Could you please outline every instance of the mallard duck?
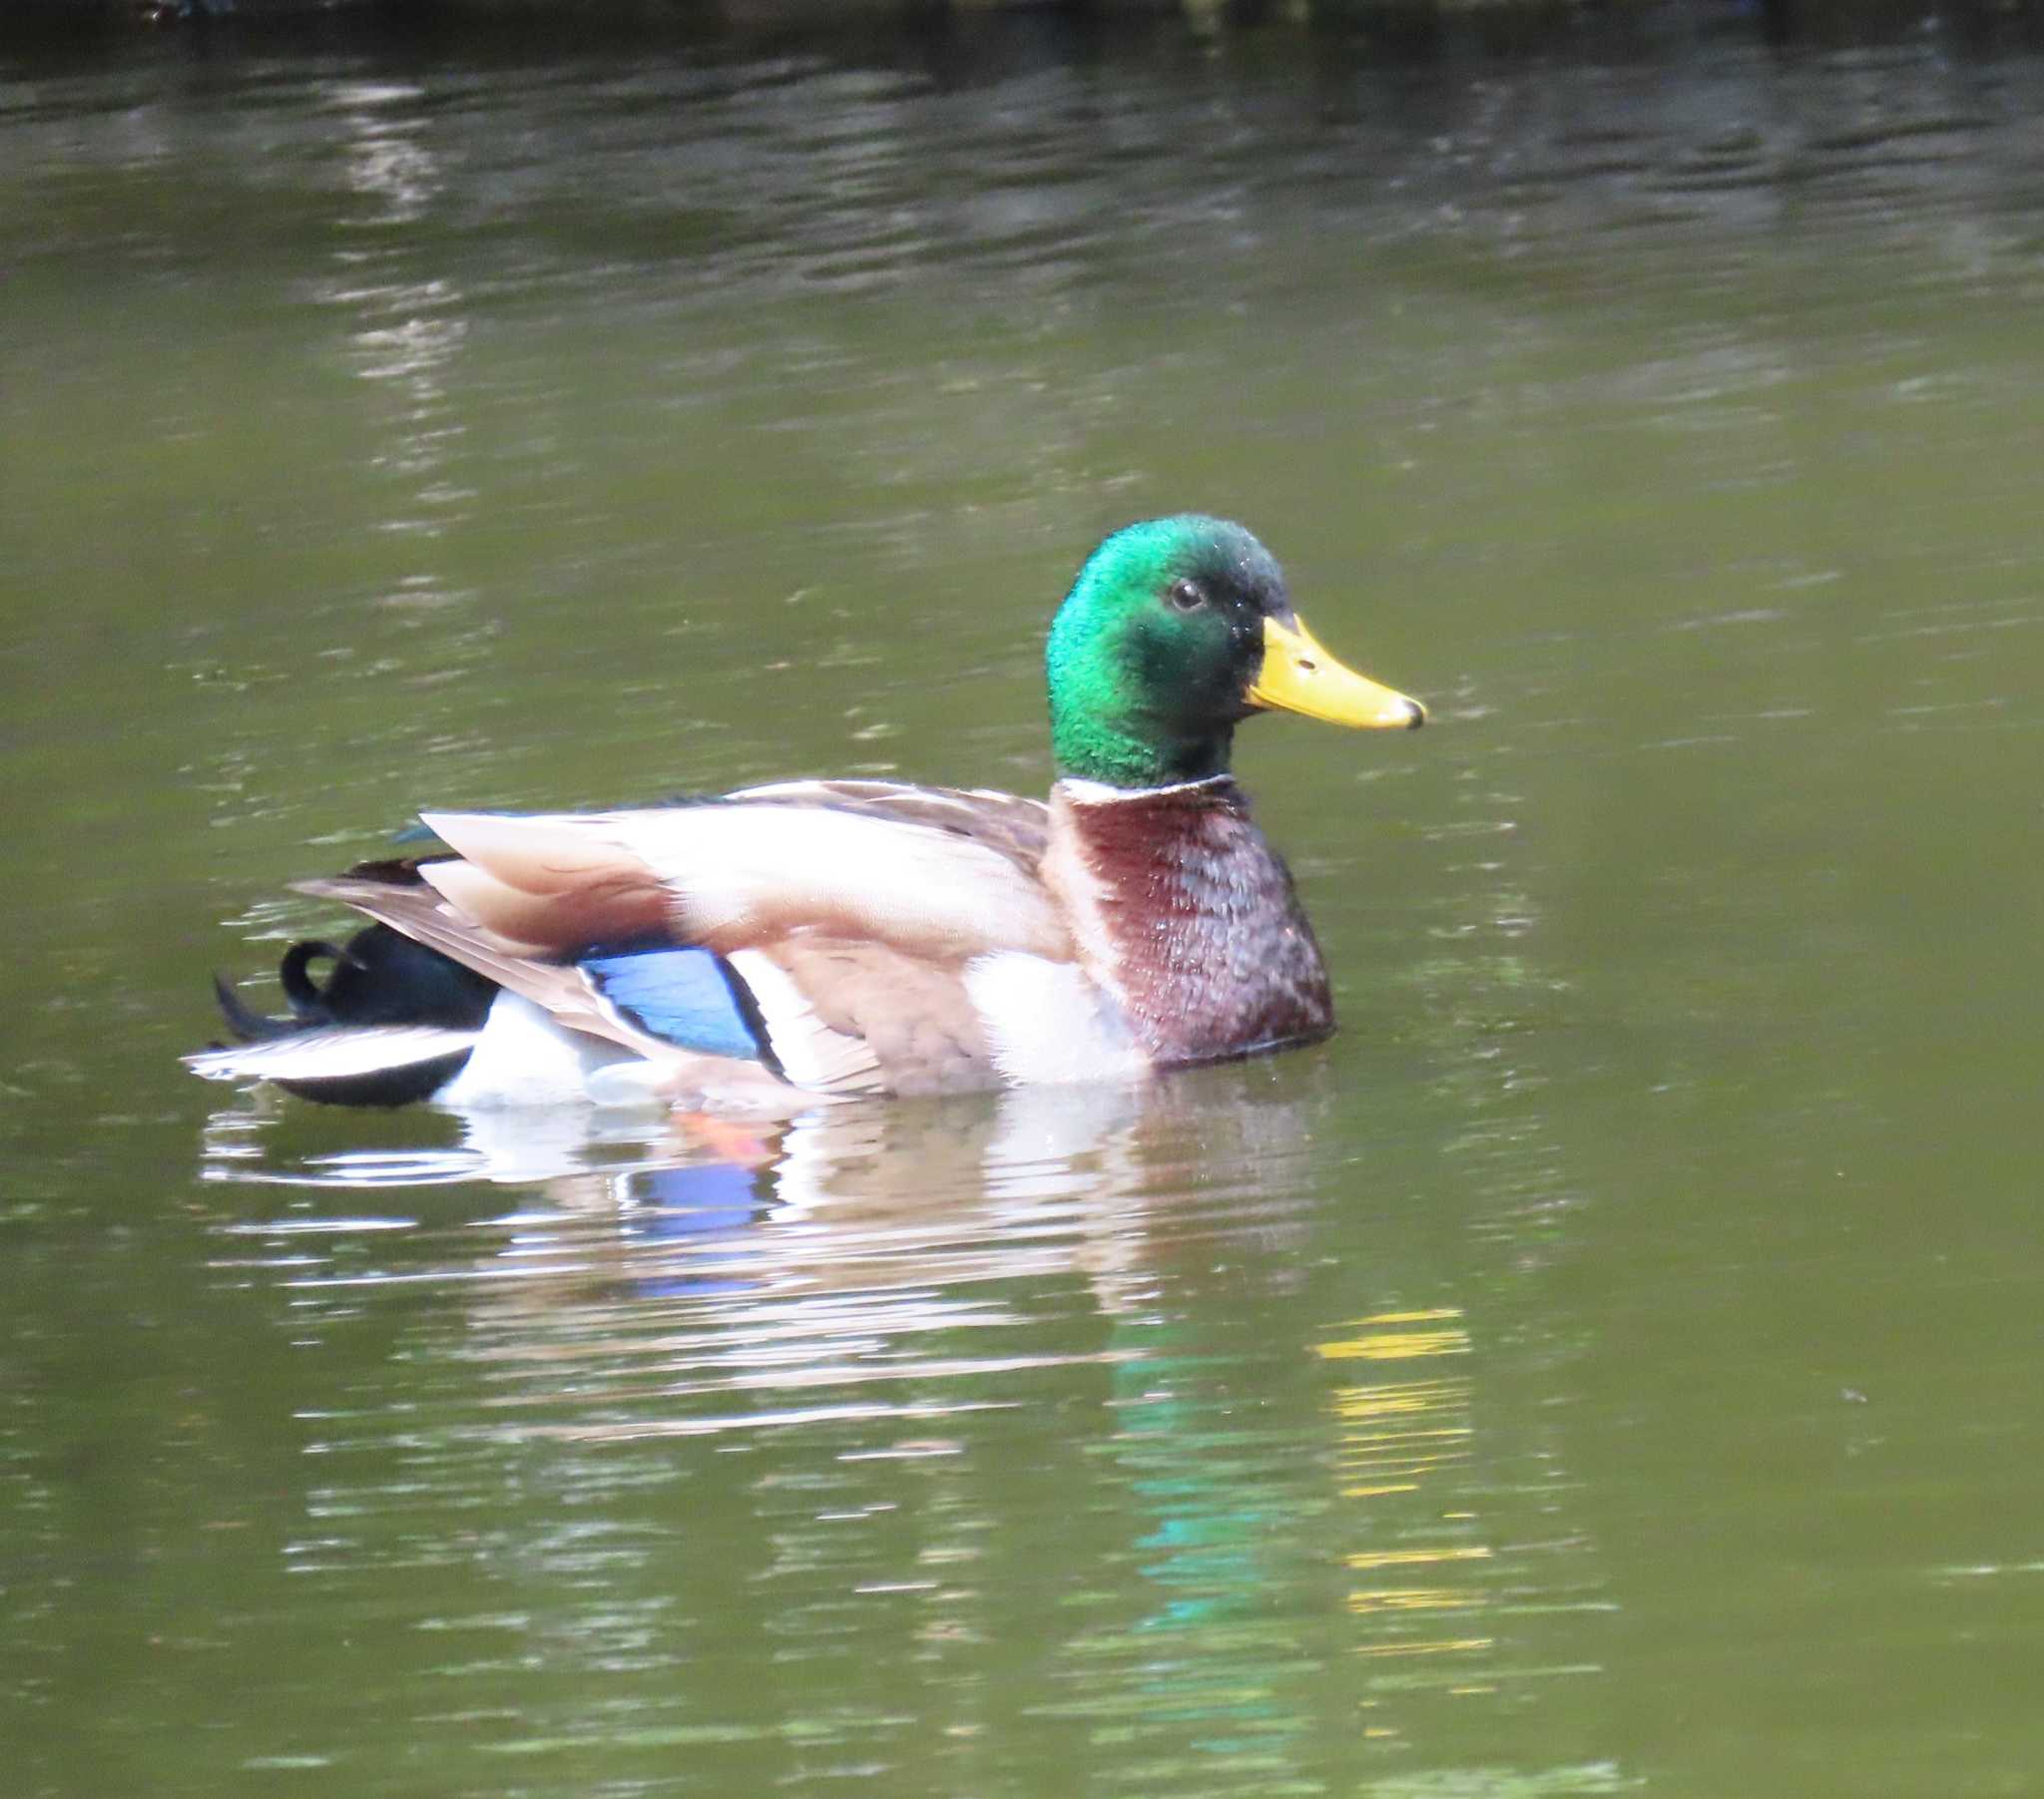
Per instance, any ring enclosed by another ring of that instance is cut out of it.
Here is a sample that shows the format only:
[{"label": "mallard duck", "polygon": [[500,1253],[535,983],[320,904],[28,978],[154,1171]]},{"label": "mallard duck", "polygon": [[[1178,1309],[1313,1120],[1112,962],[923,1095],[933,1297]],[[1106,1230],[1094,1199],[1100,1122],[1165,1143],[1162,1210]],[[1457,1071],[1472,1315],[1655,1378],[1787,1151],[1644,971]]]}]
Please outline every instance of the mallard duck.
[{"label": "mallard duck", "polygon": [[[1223,519],[1188,514],[1134,524],[1109,536],[1083,565],[1050,630],[1045,661],[1057,779],[1047,800],[875,780],[791,780],[673,805],[582,814],[423,813],[446,854],[362,865],[296,890],[345,903],[375,921],[344,946],[298,944],[283,961],[289,1020],[258,1019],[221,988],[228,1025],[244,1042],[187,1059],[204,1077],[263,1081],[341,1104],[649,1096],[700,1106],[1121,1080],[1312,1043],[1334,1028],[1329,980],[1285,865],[1258,828],[1229,764],[1236,725],[1271,708],[1358,727],[1418,727],[1425,708],[1345,667],[1320,647],[1294,612],[1277,561],[1247,529]],[[307,972],[322,957],[334,965],[323,989]]]}]

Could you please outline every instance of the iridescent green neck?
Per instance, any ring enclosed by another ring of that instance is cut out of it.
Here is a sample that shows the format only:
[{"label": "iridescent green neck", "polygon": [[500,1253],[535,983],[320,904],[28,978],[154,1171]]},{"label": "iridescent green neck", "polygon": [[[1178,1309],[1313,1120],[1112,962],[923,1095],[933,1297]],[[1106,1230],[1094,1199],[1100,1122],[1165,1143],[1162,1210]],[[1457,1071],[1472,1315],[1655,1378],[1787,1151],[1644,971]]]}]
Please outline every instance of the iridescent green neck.
[{"label": "iridescent green neck", "polygon": [[1046,652],[1053,751],[1060,773],[1130,789],[1165,785],[1228,771],[1235,718],[1217,715],[1205,689],[1205,666],[1213,661],[1213,645],[1151,604],[1216,521],[1183,516],[1131,526],[1108,539],[1085,565],[1053,624]]},{"label": "iridescent green neck", "polygon": [[1059,774],[1130,789],[1156,787],[1205,778],[1229,771],[1233,731],[1208,736],[1160,736],[1156,731],[1119,726],[1081,704],[1066,710],[1054,704],[1052,738],[1054,754]]}]

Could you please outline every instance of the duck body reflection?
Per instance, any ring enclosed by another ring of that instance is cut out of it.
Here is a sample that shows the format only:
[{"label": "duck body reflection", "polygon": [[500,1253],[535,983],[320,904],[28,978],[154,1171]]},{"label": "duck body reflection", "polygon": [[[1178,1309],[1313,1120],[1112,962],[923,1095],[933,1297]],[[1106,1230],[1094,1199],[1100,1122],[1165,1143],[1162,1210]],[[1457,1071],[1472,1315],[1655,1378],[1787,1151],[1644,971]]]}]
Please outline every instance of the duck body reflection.
[{"label": "duck body reflection", "polygon": [[[1330,1193],[1323,1147],[1345,1103],[1332,1076],[1246,1062],[1153,1083],[820,1106],[789,1120],[484,1108],[452,1119],[461,1139],[437,1150],[318,1149],[348,1120],[246,1095],[211,1129],[225,1259],[270,1268],[294,1335],[362,1334],[398,1294],[417,1324],[341,1404],[312,1403],[313,1513],[368,1518],[404,1506],[406,1556],[454,1560],[477,1508],[494,1520],[491,1558],[447,1622],[517,1611],[522,1635],[546,1642],[550,1684],[633,1704],[646,1731],[704,1732],[722,1782],[752,1791],[781,1763],[776,1706],[829,1741],[867,1741],[890,1763],[932,1734],[962,1749],[1029,1716],[1061,1719],[1117,1766],[1168,1753],[1229,1783],[1306,1773],[1447,1706],[1467,1731],[1472,1693],[1581,1670],[1497,1619],[1567,1574],[1518,1546],[1554,1528],[1521,1501],[1529,1426],[1482,1420],[1481,1383],[1513,1390],[1538,1363],[1484,1355],[1486,1330],[1437,1267],[1433,1149],[1410,1138],[1364,1139]],[[697,1620],[758,1634],[778,1673],[774,1699],[734,1695],[710,1711],[718,1650]],[[892,1726],[846,1712],[864,1656],[893,1669]],[[583,1724],[541,1700],[522,1724],[534,1750],[581,1741]],[[381,1540],[313,1558],[307,1577],[343,1586]],[[811,1676],[830,1697],[816,1720],[791,1695]]]}]

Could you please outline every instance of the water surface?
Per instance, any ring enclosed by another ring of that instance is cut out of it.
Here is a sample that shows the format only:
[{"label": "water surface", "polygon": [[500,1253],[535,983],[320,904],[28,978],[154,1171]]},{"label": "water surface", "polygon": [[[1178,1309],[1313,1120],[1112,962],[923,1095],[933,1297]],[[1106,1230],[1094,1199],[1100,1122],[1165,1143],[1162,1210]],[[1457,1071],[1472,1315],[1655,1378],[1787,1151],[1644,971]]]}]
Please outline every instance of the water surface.
[{"label": "water surface", "polygon": [[[0,499],[12,574],[3,762],[14,890],[0,1115],[0,1715],[23,1793],[1463,1795],[2022,1794],[2044,1781],[2044,1528],[2038,1524],[2035,884],[2044,695],[2044,174],[2040,66],[1939,41],[1772,56],[1731,33],[1401,64],[1331,35],[1082,35],[1029,21],[908,45],[596,45],[584,52],[214,34],[75,63],[22,59],[0,87]],[[1042,788],[1040,631],[1079,557],[1111,525],[1185,505],[1236,513],[1275,547],[1320,637],[1434,707],[1438,729],[1392,740],[1259,721],[1238,757],[1328,949],[1346,1030],[1323,1050],[1117,1093],[856,1109],[781,1125],[344,1116],[203,1088],[174,1059],[207,1037],[207,974],[259,975],[289,938],[340,923],[283,885],[369,852],[421,805],[597,804],[823,770]]]}]

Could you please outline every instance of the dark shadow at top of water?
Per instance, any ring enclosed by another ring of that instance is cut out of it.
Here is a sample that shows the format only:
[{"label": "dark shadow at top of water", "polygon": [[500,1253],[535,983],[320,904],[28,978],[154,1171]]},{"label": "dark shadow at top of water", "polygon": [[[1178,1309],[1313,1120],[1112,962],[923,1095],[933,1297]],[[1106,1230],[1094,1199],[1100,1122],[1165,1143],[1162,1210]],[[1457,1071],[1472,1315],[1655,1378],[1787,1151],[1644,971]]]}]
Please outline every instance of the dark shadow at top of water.
[{"label": "dark shadow at top of water", "polygon": [[1935,39],[1944,51],[1978,55],[2037,49],[2044,41],[2044,6],[2030,0],[1739,0],[1583,9],[1530,0],[1524,4],[1447,8],[1421,0],[1315,6],[1302,18],[1260,0],[1230,6],[1218,27],[1169,10],[1022,6],[962,9],[916,0],[832,6],[825,0],[738,0],[720,7],[489,5],[466,0],[363,0],[340,7],[279,0],[178,6],[170,0],[20,0],[0,13],[0,56],[77,72],[139,57],[229,61],[244,55],[364,59],[387,70],[417,71],[441,65],[510,68],[677,54],[716,60],[791,54],[841,67],[914,71],[946,89],[1007,81],[1041,70],[1164,56],[1254,71],[1276,65],[1433,69],[1542,61],[1675,62],[1712,45],[1764,44],[1788,53],[1863,48]]}]

